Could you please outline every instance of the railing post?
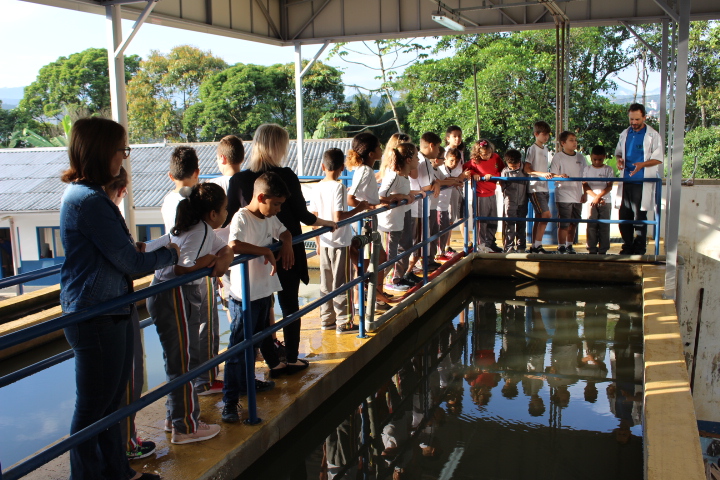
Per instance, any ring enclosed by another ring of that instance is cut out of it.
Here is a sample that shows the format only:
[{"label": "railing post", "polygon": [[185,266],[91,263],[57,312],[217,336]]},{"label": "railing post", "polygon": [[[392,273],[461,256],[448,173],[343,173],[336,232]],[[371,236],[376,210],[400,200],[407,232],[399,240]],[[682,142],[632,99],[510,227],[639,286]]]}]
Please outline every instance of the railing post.
[{"label": "railing post", "polygon": [[466,255],[469,253],[469,225],[470,227],[469,218],[469,211],[468,204],[469,200],[468,191],[468,183],[466,180],[464,183],[464,191],[463,214],[465,219],[464,240],[464,251]]},{"label": "railing post", "polygon": [[654,227],[655,256],[658,256],[660,251],[660,247],[659,243],[660,239],[661,212],[662,190],[662,179],[660,178],[656,180],[657,185],[655,191],[655,219],[656,223]]},{"label": "railing post", "polygon": [[[359,333],[358,337],[362,338],[365,336],[364,332],[365,328],[364,321],[366,308],[365,303],[365,286],[363,281],[358,286],[358,314],[360,319],[359,326]],[[364,261],[365,245],[361,245],[358,251],[357,269],[359,278],[364,275]]]},{"label": "railing post", "polygon": [[[244,350],[246,366],[246,381],[248,409],[248,418],[243,422],[249,425],[254,425],[260,423],[261,419],[257,417],[256,393],[255,382],[255,349],[253,344]],[[254,336],[250,298],[249,273],[247,261],[240,264],[240,273],[242,280],[242,308],[244,339],[250,339]]]},{"label": "railing post", "polygon": [[[472,216],[473,236],[474,240],[473,247],[474,252],[479,252],[478,239],[479,233],[479,229],[476,218],[477,216],[477,202],[475,197],[473,200]],[[476,197],[477,187],[477,181],[473,179],[472,184],[472,195]]]},{"label": "railing post", "polygon": [[384,280],[379,278],[379,272],[378,268],[379,264],[380,250],[382,247],[380,234],[375,229],[375,221],[368,222],[370,230],[367,234],[370,240],[371,249],[370,262],[368,269],[370,276],[368,280],[368,302],[365,319],[361,322],[360,327],[359,338],[368,338],[365,329],[367,324],[373,322],[374,318],[376,297],[378,282]]},{"label": "railing post", "polygon": [[422,241],[423,245],[422,250],[423,280],[423,284],[428,284],[428,267],[429,245],[428,241],[429,233],[429,207],[428,203],[429,201],[427,193],[422,197]]}]

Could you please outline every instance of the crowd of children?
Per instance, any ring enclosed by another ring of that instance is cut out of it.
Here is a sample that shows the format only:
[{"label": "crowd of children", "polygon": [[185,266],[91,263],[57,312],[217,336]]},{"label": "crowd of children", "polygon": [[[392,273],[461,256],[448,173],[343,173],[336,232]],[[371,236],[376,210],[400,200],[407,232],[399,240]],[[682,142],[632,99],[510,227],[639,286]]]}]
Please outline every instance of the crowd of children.
[{"label": "crowd of children", "polygon": [[[475,187],[467,207],[481,217],[497,217],[497,176],[503,199],[502,247],[497,242],[498,220],[478,221],[476,227],[479,251],[546,253],[541,244],[547,222],[534,222],[529,247],[526,243],[526,219],[530,202],[537,219],[550,218],[548,179],[556,179],[555,198],[560,222],[558,232],[558,253],[574,253],[573,243],[584,200],[590,199],[590,219],[610,219],[610,182],[596,180],[614,177],[613,169],[603,163],[607,155],[603,146],[592,147],[590,166],[577,150],[577,137],[569,131],[558,135],[559,149],[549,163],[550,126],[539,121],[532,127],[535,140],[524,156],[517,149],[508,149],[501,158],[490,139],[478,139],[468,151],[459,126],[448,127],[444,140],[431,131],[421,135],[417,147],[406,134],[394,134],[383,151],[380,139],[367,132],[356,135],[347,154],[336,148],[325,151],[322,162],[323,179],[312,188],[306,224],[331,228],[316,239],[320,262],[320,289],[323,296],[345,285],[355,274],[359,249],[352,244],[353,231],[348,225],[337,229],[337,222],[397,202],[403,204],[371,216],[369,220],[385,237],[380,262],[397,257],[421,242],[425,220],[430,235],[436,235],[465,216],[465,181],[473,179]],[[156,271],[154,284],[209,266],[213,275],[149,297],[148,306],[162,343],[168,382],[218,354],[220,329],[215,300],[219,291],[231,321],[229,349],[245,340],[244,322],[250,322],[255,333],[274,323],[274,295],[284,289],[277,271],[292,269],[296,261],[290,230],[277,216],[289,198],[302,193],[271,168],[253,177],[252,192],[243,190],[244,206],[228,216],[228,201],[237,203],[231,179],[240,174],[240,166],[246,156],[242,140],[230,135],[218,142],[217,161],[222,176],[199,184],[199,160],[193,147],[176,147],[171,158],[169,176],[176,186],[164,199],[162,212],[167,234],[154,242],[179,246],[179,263]],[[223,381],[218,380],[215,368],[168,394],[165,427],[175,445],[206,440],[218,434],[220,427],[201,422],[198,395],[223,392],[222,421],[233,423],[241,419],[240,397],[247,392],[245,356],[241,353],[226,362]],[[378,282],[376,311],[387,311],[394,296],[384,290],[408,291],[422,280],[413,271],[421,253],[419,249],[397,261],[388,275],[388,283]],[[352,289],[321,306],[321,328],[341,334],[357,332]],[[258,346],[272,378],[305,370],[308,361],[284,358],[283,344],[268,336]],[[606,254],[609,248],[609,224],[590,223],[587,230],[588,253]],[[259,257],[248,262],[251,318],[243,318],[243,281],[238,267],[229,267],[236,254],[251,254]],[[448,231],[431,244],[428,267],[433,270],[454,256]],[[131,419],[127,427],[128,458],[141,458],[150,452],[135,435]],[[254,147],[258,156],[274,150],[265,137],[256,135]],[[254,379],[258,392],[274,388],[274,382]],[[339,179],[346,168],[351,171],[352,183],[348,189]],[[120,198],[125,184],[107,187],[108,192]],[[128,388],[128,402],[140,388],[135,380]],[[275,238],[283,245],[277,255],[268,248]],[[585,182],[564,180],[570,177],[595,179]],[[422,210],[424,197],[428,197],[428,214]],[[305,203],[303,198],[293,198],[291,202]]]}]

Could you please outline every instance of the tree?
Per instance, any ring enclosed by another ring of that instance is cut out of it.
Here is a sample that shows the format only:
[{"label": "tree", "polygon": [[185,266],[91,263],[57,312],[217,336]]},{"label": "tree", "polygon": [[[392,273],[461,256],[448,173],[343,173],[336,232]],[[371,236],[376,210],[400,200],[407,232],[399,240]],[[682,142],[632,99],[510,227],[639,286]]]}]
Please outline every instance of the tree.
[{"label": "tree", "polygon": [[129,134],[132,142],[147,142],[157,140],[185,141],[189,137],[183,126],[183,117],[186,110],[198,101],[200,84],[210,75],[227,68],[225,61],[212,55],[210,51],[204,51],[191,46],[186,45],[173,48],[167,55],[152,49],[148,58],[140,62],[138,72],[128,85],[128,100]]},{"label": "tree", "polygon": [[[451,124],[458,124],[469,139],[475,136],[473,65],[478,67],[477,75],[480,133],[496,144],[499,149],[524,147],[531,142],[533,122],[543,119],[552,123],[555,110],[555,33],[547,30],[445,37],[438,43],[437,50],[455,50],[454,56],[424,62],[408,68],[397,87],[405,93],[413,135],[428,131],[443,132]],[[626,122],[622,108],[613,105],[600,94],[617,88],[610,76],[632,63],[623,45],[628,37],[627,32],[617,27],[596,27],[571,30],[569,54],[570,96],[569,128],[577,134],[582,146],[589,148],[596,143],[611,145]]]},{"label": "tree", "polygon": [[[291,137],[295,136],[295,109],[294,64],[279,64],[268,66],[238,64],[225,70],[209,76],[200,87],[200,101],[187,110],[183,121],[191,141],[214,141],[229,133],[250,139],[258,126],[264,123],[273,122],[285,126],[289,130]],[[306,135],[315,131],[320,120],[327,112],[340,111],[343,99],[343,89],[341,83],[341,71],[317,61],[303,79],[304,121]]]},{"label": "tree", "polygon": [[[110,109],[110,95],[107,51],[103,48],[90,48],[67,57],[61,57],[56,61],[42,67],[36,80],[24,90],[24,95],[18,108],[40,122],[48,118],[61,119],[63,115],[77,108],[85,108],[93,115]],[[125,78],[127,83],[138,68],[140,57],[136,55],[125,56]]]},{"label": "tree", "polygon": [[[688,178],[692,176],[696,178],[720,178],[720,126],[713,126],[709,127],[697,127],[686,134],[683,167],[683,177]],[[697,169],[695,169],[695,163],[697,160]]]},{"label": "tree", "polygon": [[[388,39],[390,40],[377,40],[370,42],[360,42],[363,46],[358,48],[350,47],[348,43],[339,43],[334,46],[328,58],[335,56],[348,63],[360,65],[376,73],[375,79],[383,81],[377,89],[369,89],[363,86],[353,85],[348,86],[367,91],[369,95],[378,94],[384,97],[393,114],[391,120],[395,122],[397,132],[402,132],[401,118],[395,100],[396,88],[394,80],[404,68],[415,63],[421,59],[427,58],[425,51],[428,47],[414,42],[414,39],[408,40]],[[360,57],[368,57],[368,61],[350,60],[350,53]]]}]

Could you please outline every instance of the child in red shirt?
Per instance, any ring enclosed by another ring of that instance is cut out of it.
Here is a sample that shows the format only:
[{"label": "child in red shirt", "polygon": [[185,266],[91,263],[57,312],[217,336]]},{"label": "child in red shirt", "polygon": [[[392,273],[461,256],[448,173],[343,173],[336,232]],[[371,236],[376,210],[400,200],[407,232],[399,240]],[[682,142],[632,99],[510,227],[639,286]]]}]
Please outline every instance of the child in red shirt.
[{"label": "child in red shirt", "polygon": [[[463,165],[464,176],[476,180],[476,216],[497,217],[496,182],[490,178],[499,176],[505,166],[500,156],[494,151],[494,147],[488,139],[481,139],[474,143],[471,153],[471,160]],[[477,227],[479,232],[479,243],[495,253],[499,253],[503,251],[496,243],[497,221],[478,221]]]}]

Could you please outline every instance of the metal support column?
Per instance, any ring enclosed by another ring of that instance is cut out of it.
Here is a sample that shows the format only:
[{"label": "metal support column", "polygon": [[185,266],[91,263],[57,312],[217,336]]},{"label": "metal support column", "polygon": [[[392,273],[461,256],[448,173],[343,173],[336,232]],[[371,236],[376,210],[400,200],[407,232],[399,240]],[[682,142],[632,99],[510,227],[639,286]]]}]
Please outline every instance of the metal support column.
[{"label": "metal support column", "polygon": [[682,171],[684,147],[686,99],[688,67],[690,0],[678,2],[679,11],[676,80],[676,93],[674,114],[671,183],[669,187],[671,194],[671,200],[668,206],[668,229],[665,236],[666,260],[665,297],[675,299],[677,295],[677,264]]},{"label": "metal support column", "polygon": [[[106,6],[106,15],[108,38],[108,54],[109,82],[111,101],[111,110],[113,119],[122,125],[127,131],[128,125],[124,57],[123,52],[124,48],[119,48],[123,46],[121,5]],[[136,232],[134,198],[131,181],[127,189],[127,194],[123,202],[123,211],[128,228],[133,236]],[[129,179],[133,179],[130,158],[126,158],[123,163]],[[120,50],[120,55],[115,55],[117,50]]]},{"label": "metal support column", "polygon": [[563,122],[563,130],[569,130],[570,90],[570,62],[569,55],[570,31],[570,26],[567,21],[564,25],[564,30],[563,57],[564,61],[563,70],[563,83],[564,87],[563,96],[564,101]]},{"label": "metal support column", "polygon": [[297,141],[296,146],[297,172],[299,176],[304,175],[304,166],[303,143],[304,137],[302,83],[302,47],[298,42],[295,46],[295,84],[296,106],[296,129]]},{"label": "metal support column", "polygon": [[[669,22],[665,19],[662,23],[662,43],[660,59],[661,67],[660,111],[659,114],[659,132],[664,142],[667,142],[667,105],[668,83],[668,51],[669,29]],[[665,177],[663,168],[661,175]]]}]

